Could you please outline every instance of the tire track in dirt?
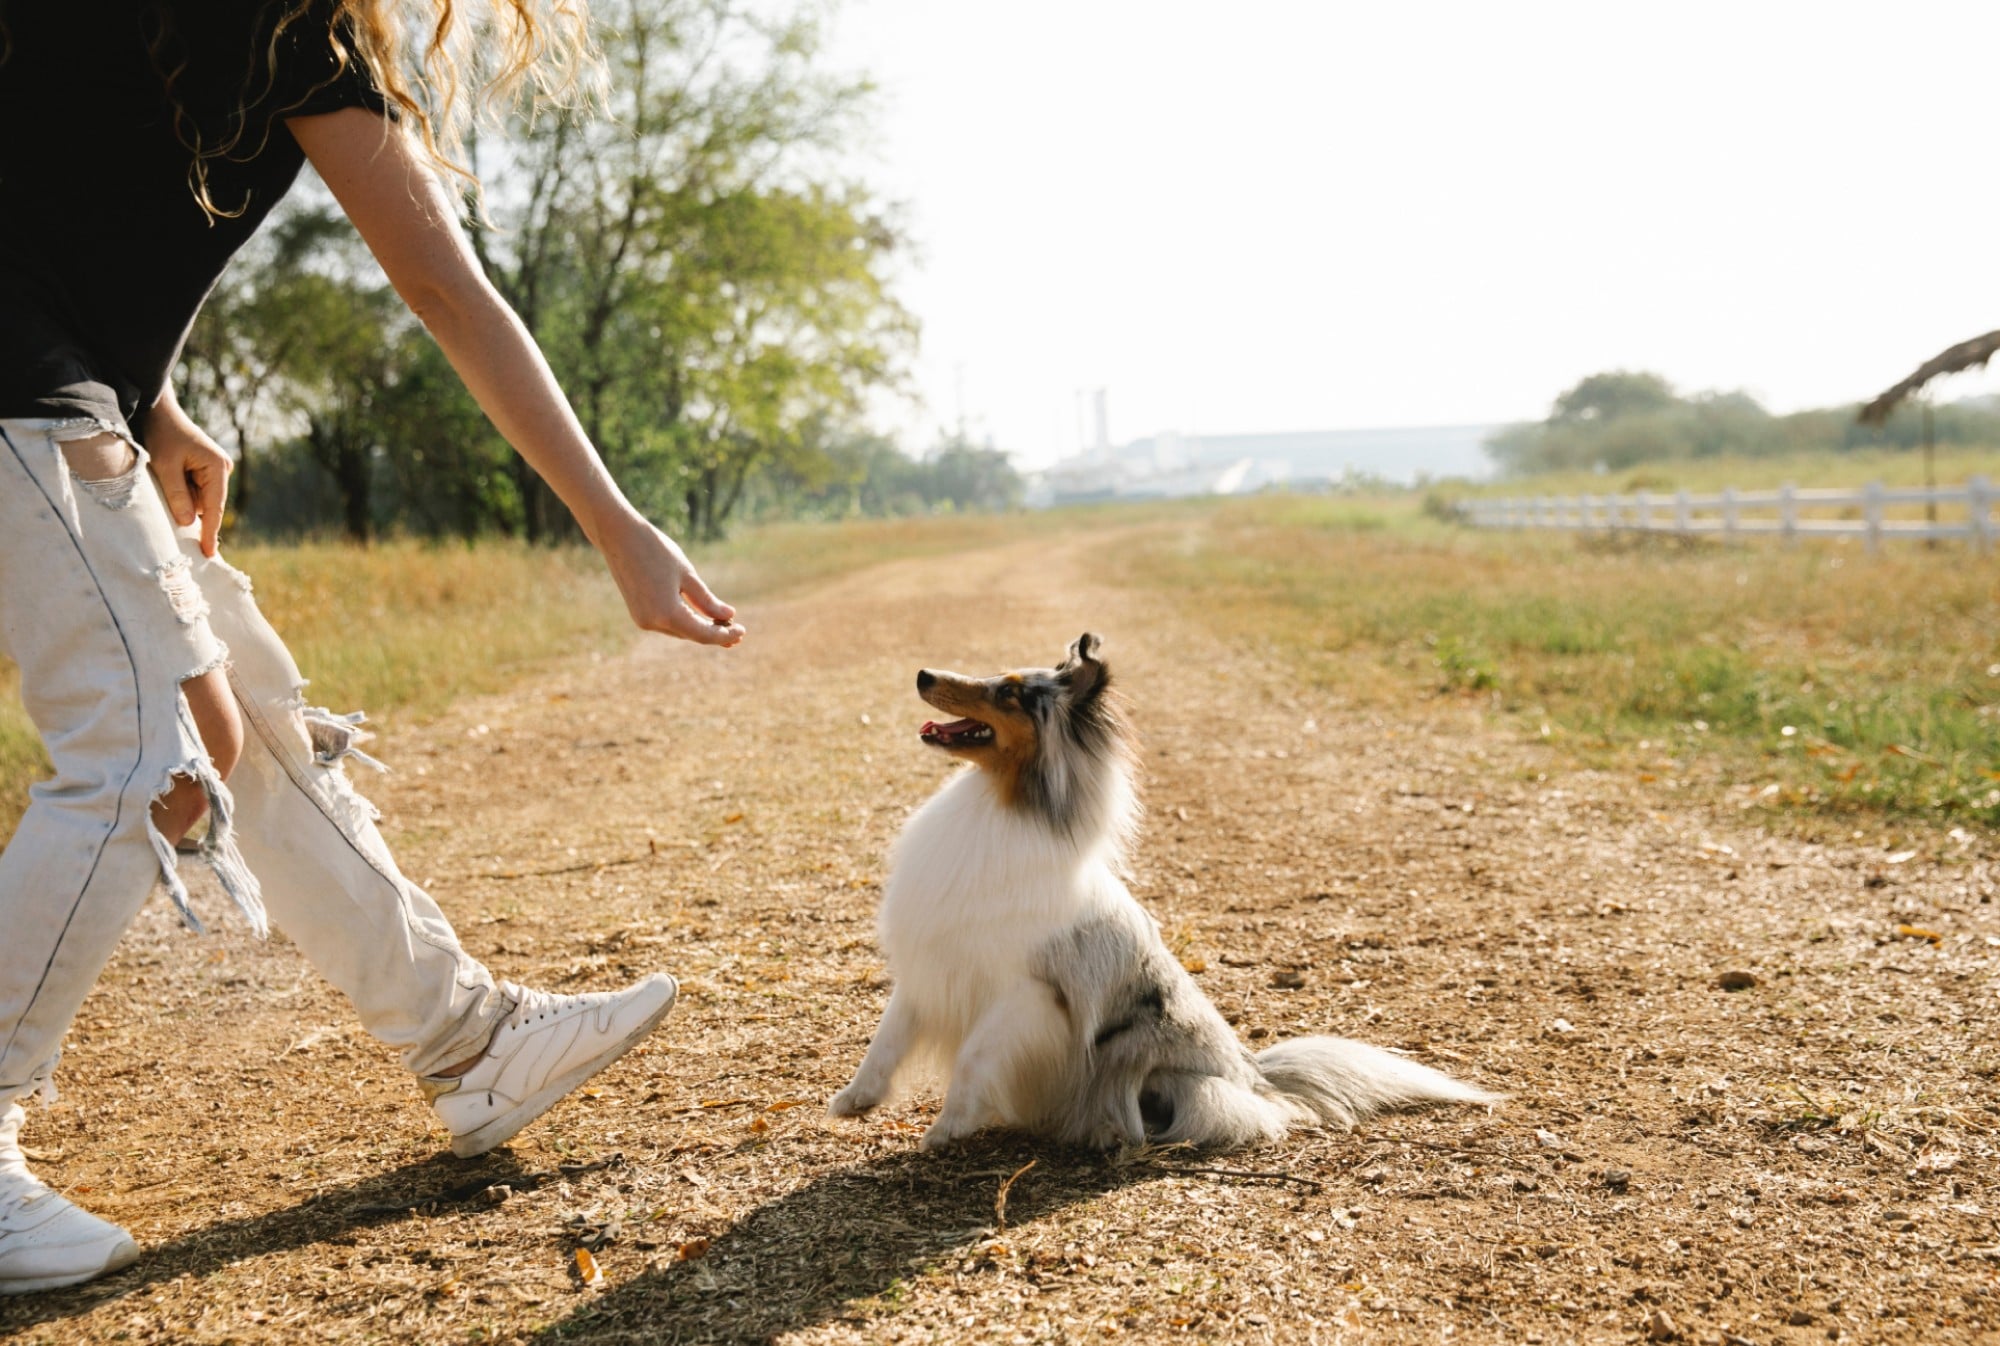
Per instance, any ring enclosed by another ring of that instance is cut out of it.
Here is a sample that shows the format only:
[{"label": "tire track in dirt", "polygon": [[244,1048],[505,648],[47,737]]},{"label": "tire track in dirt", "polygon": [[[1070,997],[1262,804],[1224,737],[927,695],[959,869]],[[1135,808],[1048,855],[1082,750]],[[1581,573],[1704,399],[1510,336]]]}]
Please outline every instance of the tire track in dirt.
[{"label": "tire track in dirt", "polygon": [[[1137,534],[1111,530],[877,567],[750,606],[751,639],[728,655],[653,640],[392,735],[393,777],[367,781],[403,859],[501,976],[581,990],[662,966],[684,978],[684,1000],[656,1040],[502,1155],[471,1166],[443,1159],[412,1087],[282,941],[187,940],[150,908],[84,1012],[64,1074],[65,1099],[30,1125],[49,1170],[138,1234],[149,1258],[101,1287],[0,1310],[0,1327],[34,1339],[254,1339],[292,1325],[337,1339],[523,1339],[554,1323],[568,1340],[1066,1339],[1126,1330],[1244,1340],[1630,1340],[1650,1327],[1696,1340],[1978,1340],[1996,1327],[1993,1126],[1994,861],[1990,839],[1934,837],[1916,857],[1781,839],[1697,800],[1666,808],[1625,781],[1570,769],[1454,701],[1371,708],[1302,684],[1273,652],[1214,640],[1184,596],[1119,589],[1101,562]],[[1500,1111],[1416,1114],[1229,1162],[1285,1181],[1177,1176],[993,1138],[939,1161],[911,1153],[934,1097],[924,1092],[867,1123],[832,1123],[819,1107],[857,1061],[885,995],[870,935],[884,852],[900,821],[944,774],[914,741],[918,666],[980,671],[1051,661],[1083,629],[1101,632],[1144,741],[1150,820],[1135,859],[1135,888],[1248,1040],[1335,1030],[1415,1052],[1515,1095]],[[602,1292],[577,1288],[570,1255],[613,1223]],[[1002,1230],[994,1217],[997,1183],[1032,1158]],[[1732,969],[1757,978],[1742,994],[1715,986]],[[505,1182],[510,1198],[456,1194]]]}]

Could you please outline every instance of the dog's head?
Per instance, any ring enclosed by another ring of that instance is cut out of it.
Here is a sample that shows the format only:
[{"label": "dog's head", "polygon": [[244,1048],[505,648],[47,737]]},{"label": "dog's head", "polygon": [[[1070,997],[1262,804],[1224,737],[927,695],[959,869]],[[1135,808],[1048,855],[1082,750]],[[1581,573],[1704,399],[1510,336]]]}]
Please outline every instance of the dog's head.
[{"label": "dog's head", "polygon": [[1052,668],[1016,670],[982,678],[925,668],[917,676],[917,692],[931,706],[954,718],[946,722],[926,721],[919,733],[924,743],[1017,782],[1040,767],[1046,770],[1055,754],[1107,754],[1120,744],[1123,728],[1109,690],[1109,672],[1098,636],[1087,632],[1071,645],[1063,662]]}]

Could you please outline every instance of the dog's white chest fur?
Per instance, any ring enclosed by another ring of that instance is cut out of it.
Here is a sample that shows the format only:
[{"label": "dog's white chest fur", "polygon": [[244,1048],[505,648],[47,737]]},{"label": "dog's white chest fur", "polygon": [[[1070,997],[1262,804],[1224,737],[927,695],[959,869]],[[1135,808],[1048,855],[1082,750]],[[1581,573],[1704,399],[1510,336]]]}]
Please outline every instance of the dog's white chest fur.
[{"label": "dog's white chest fur", "polygon": [[1116,852],[1108,842],[1078,843],[1052,835],[1045,824],[1001,804],[989,774],[965,768],[914,814],[895,844],[877,934],[898,991],[909,996],[923,1030],[924,1046],[949,1058],[985,1009],[1030,978],[1036,951],[1062,930],[1115,909],[1138,909],[1111,866]]}]

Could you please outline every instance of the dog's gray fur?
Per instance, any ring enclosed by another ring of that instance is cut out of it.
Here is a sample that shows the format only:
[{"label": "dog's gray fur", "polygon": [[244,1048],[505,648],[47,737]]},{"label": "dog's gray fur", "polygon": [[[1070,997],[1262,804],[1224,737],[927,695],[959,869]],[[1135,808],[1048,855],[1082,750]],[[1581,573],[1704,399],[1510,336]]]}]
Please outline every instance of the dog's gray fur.
[{"label": "dog's gray fur", "polygon": [[1429,1101],[1492,1102],[1494,1096],[1386,1051],[1334,1036],[1290,1040],[1253,1056],[1150,925],[1110,917],[1069,928],[1042,946],[1035,971],[1067,1005],[1074,1030],[1068,1087],[1046,1092],[1053,1108],[1042,1128],[1066,1142],[1097,1146],[1187,1143],[1203,1147],[1232,1148],[1278,1140],[1295,1124],[1327,1124],[1345,1128],[1378,1111]]}]

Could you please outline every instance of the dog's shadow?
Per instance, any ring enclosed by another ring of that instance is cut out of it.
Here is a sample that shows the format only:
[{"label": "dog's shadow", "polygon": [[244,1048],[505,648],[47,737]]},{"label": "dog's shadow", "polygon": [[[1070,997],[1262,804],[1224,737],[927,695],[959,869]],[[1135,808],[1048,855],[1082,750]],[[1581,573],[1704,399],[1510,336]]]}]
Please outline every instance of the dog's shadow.
[{"label": "dog's shadow", "polygon": [[[705,1245],[610,1290],[535,1337],[541,1342],[761,1342],[838,1318],[865,1324],[872,1314],[891,1311],[904,1286],[931,1264],[975,1253],[992,1238],[1022,1228],[1123,1186],[1160,1175],[1144,1164],[1120,1165],[1101,1155],[1035,1146],[1024,1140],[981,1137],[941,1158],[909,1152],[830,1173],[756,1209]],[[1005,1184],[1004,1222],[997,1208]]]}]

